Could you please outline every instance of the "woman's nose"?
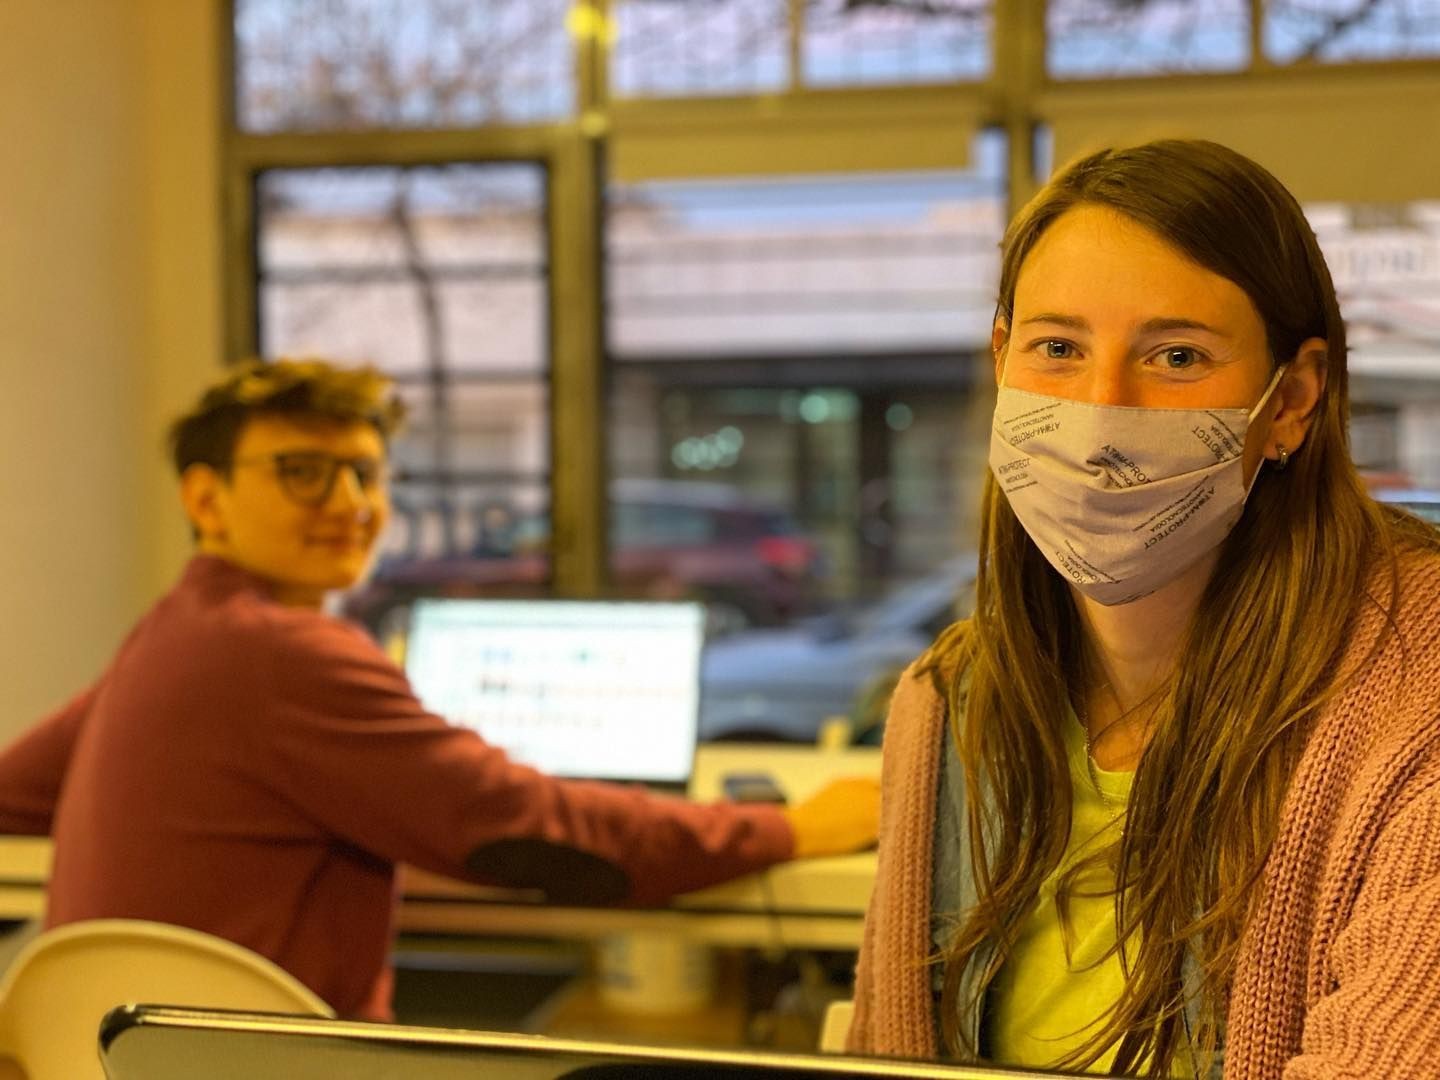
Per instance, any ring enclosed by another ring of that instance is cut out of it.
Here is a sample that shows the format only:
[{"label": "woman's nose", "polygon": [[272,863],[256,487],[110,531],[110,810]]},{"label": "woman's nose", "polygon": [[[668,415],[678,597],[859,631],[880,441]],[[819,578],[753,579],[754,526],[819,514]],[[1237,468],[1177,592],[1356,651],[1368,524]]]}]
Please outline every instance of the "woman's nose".
[{"label": "woman's nose", "polygon": [[1121,406],[1139,405],[1135,383],[1127,356],[1116,354],[1102,354],[1097,356],[1091,365],[1085,385],[1086,400],[1094,404]]}]

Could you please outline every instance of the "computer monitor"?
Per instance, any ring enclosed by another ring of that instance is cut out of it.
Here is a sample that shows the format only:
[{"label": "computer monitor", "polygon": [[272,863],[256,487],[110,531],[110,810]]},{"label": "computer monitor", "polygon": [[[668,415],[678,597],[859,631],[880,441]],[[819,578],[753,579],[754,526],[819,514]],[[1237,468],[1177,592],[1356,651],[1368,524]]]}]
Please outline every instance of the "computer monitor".
[{"label": "computer monitor", "polygon": [[416,695],[428,709],[504,748],[515,759],[559,777],[646,782],[657,786],[682,787],[691,775],[698,728],[701,656],[705,626],[704,606],[695,602],[474,599],[421,599],[413,606],[405,666]]},{"label": "computer monitor", "polygon": [[113,1010],[100,1025],[99,1054],[109,1080],[253,1080],[257,1077],[283,1077],[289,1080],[472,1080],[494,1078],[512,1080],[853,1080],[882,1077],[936,1080],[1040,1080],[1068,1074],[839,1056],[660,1048],[555,1039],[540,1036],[441,1029],[161,1006],[131,1005]]}]

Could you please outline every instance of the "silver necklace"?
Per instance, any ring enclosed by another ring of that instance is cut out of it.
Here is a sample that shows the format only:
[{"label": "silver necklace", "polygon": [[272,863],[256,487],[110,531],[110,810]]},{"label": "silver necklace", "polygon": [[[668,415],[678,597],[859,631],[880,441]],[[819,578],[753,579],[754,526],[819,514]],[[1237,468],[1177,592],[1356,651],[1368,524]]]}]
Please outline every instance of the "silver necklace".
[{"label": "silver necklace", "polygon": [[1098,767],[1093,759],[1093,742],[1088,721],[1088,714],[1082,698],[1076,711],[1082,729],[1084,744],[1085,762],[1088,776],[1092,786],[1104,806],[1109,810],[1117,810],[1117,805],[1107,793],[1101,783]]}]

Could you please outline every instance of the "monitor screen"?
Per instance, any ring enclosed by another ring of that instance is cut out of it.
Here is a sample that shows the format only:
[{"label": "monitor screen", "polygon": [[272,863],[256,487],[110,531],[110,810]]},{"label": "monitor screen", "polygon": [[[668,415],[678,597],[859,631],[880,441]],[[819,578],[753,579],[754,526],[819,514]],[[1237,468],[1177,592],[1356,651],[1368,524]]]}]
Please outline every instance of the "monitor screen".
[{"label": "monitor screen", "polygon": [[406,650],[406,669],[416,694],[427,708],[455,724],[471,728],[518,760],[556,776],[683,784],[691,773],[698,725],[700,663],[704,634],[704,608],[697,602],[427,599],[415,602]]}]

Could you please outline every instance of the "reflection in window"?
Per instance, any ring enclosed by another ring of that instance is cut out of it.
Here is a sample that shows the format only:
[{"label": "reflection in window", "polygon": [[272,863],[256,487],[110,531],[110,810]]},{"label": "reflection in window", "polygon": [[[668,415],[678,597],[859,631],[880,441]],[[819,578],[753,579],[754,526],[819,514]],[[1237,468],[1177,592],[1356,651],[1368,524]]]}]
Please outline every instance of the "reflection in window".
[{"label": "reflection in window", "polygon": [[1357,464],[1376,487],[1440,489],[1440,201],[1424,201],[1398,204],[1312,204],[1305,208],[1331,269],[1347,328],[1352,413],[1351,424],[1352,450]]},{"label": "reflection in window", "polygon": [[608,433],[612,476],[654,485],[670,508],[728,502],[750,525],[729,527],[703,552],[670,550],[675,591],[724,601],[733,625],[787,622],[826,605],[881,594],[893,583],[926,574],[971,543],[990,416],[982,400],[1005,201],[1003,138],[988,132],[976,140],[970,171],[647,183],[610,186],[607,207],[607,347],[612,361]]},{"label": "reflection in window", "polygon": [[989,72],[993,0],[894,0],[886,3],[858,5],[846,0],[806,0],[804,30],[804,82],[821,87],[978,80]]},{"label": "reflection in window", "polygon": [[[702,693],[702,738],[813,740],[828,716],[880,714],[894,676],[956,617],[974,570],[973,548],[990,419],[988,343],[1005,210],[1004,137],[986,132],[975,141],[969,171],[700,181],[613,185],[606,192],[607,346],[611,358],[608,437],[612,483],[612,578],[624,589],[705,599],[717,639],[707,652]],[[711,522],[700,538],[677,527],[699,515]]]},{"label": "reflection in window", "polygon": [[1272,60],[1285,63],[1309,60],[1338,61],[1366,59],[1387,60],[1440,55],[1440,6],[1433,0],[1267,0],[1265,24],[1265,50]]},{"label": "reflection in window", "polygon": [[540,167],[523,163],[426,167],[271,170],[258,180],[260,298],[266,347],[375,359],[396,376],[420,375],[432,370],[483,372],[495,375],[541,374],[546,366],[545,319],[546,255],[543,222],[544,176]]},{"label": "reflection in window", "polygon": [[616,0],[614,11],[616,35],[612,56],[611,82],[614,92],[621,97],[663,97],[744,94],[782,89],[789,83],[789,0]]},{"label": "reflection in window", "polygon": [[1047,70],[1055,78],[1104,78],[1184,72],[1225,71],[1243,69],[1249,62],[1249,0],[1147,0],[1141,4],[1114,0],[1049,0],[1047,7]]},{"label": "reflection in window", "polygon": [[502,122],[536,122],[569,116],[574,110],[574,49],[565,25],[569,0],[235,0],[236,108],[240,129],[255,132],[355,129],[369,127],[453,127]]},{"label": "reflection in window", "polygon": [[440,589],[490,592],[543,587],[549,564],[544,552],[510,559],[514,531],[521,520],[546,512],[549,441],[545,177],[538,164],[507,163],[401,168],[290,169],[262,172],[257,181],[258,258],[261,349],[267,355],[308,355],[375,364],[396,378],[411,409],[411,422],[393,443],[395,523],[386,539],[380,568],[366,591],[354,599],[352,612],[379,627],[387,610],[415,593]]},{"label": "reflection in window", "polygon": [[948,348],[988,336],[993,304],[997,237],[1004,223],[1003,185],[998,178],[1004,160],[995,140],[977,142],[975,171],[651,183],[611,186],[608,210],[609,348],[619,358],[728,356]]}]

